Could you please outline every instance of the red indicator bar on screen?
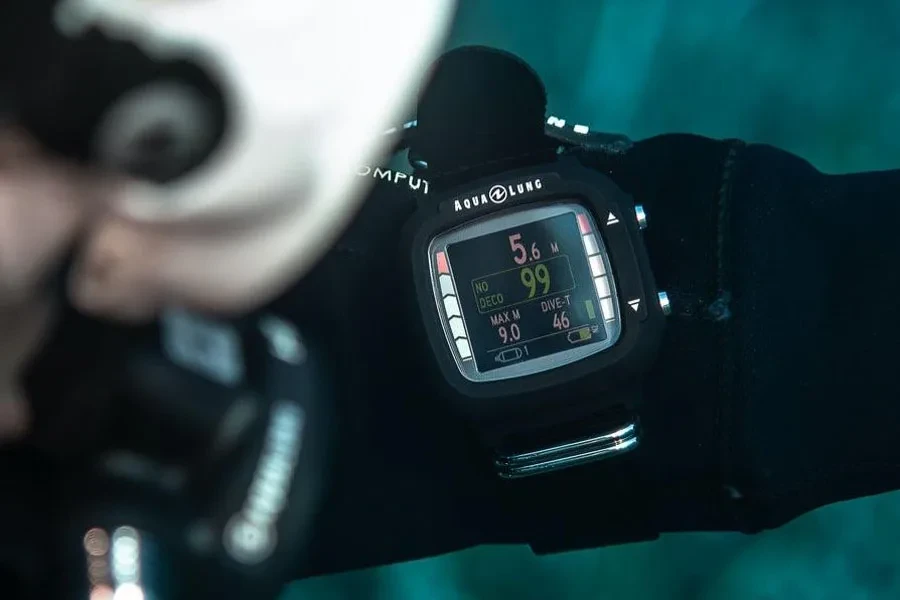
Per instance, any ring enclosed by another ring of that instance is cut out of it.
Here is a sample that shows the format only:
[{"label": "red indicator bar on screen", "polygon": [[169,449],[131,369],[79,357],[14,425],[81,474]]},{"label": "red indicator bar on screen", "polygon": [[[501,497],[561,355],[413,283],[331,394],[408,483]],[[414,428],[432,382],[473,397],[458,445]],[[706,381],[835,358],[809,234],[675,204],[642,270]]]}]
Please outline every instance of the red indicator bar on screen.
[{"label": "red indicator bar on screen", "polygon": [[586,214],[581,213],[577,215],[577,220],[578,224],[581,234],[585,235],[592,232],[591,224]]},{"label": "red indicator bar on screen", "polygon": [[436,259],[437,269],[439,274],[448,274],[450,273],[447,259],[445,251],[441,251],[436,253]]}]

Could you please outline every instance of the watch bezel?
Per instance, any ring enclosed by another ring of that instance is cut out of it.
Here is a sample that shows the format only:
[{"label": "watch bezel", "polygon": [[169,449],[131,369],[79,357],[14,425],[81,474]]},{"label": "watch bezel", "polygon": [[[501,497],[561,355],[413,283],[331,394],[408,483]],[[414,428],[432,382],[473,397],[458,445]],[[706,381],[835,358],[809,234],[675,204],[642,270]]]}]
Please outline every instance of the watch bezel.
[{"label": "watch bezel", "polygon": [[[657,301],[657,290],[637,221],[634,201],[608,178],[572,159],[520,169],[481,179],[426,197],[408,226],[410,243],[407,248],[420,318],[432,357],[449,389],[451,399],[475,418],[502,419],[526,412],[551,408],[555,402],[568,405],[580,404],[586,392],[590,392],[590,404],[598,409],[620,403],[611,393],[606,401],[603,393],[633,381],[651,367],[661,342],[665,317]],[[612,347],[557,368],[515,378],[496,381],[472,382],[462,374],[446,340],[444,321],[435,304],[429,247],[435,237],[468,222],[509,209],[522,209],[539,203],[578,203],[587,209],[601,229],[618,292],[621,332],[618,341]],[[469,209],[457,210],[459,198],[481,198],[498,186],[512,186],[540,180],[540,187],[502,203],[486,202]],[[625,310],[624,299],[637,296],[641,299],[641,311]],[[618,216],[616,226],[603,229],[602,224],[610,213]],[[507,401],[515,395],[516,402]]]}]

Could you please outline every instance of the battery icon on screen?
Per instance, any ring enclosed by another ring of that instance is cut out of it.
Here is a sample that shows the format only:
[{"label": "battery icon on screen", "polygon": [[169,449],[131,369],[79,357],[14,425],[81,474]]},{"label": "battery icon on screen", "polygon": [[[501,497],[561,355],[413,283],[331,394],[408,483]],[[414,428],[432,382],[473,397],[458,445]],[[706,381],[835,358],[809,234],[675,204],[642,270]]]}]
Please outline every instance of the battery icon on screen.
[{"label": "battery icon on screen", "polygon": [[523,356],[523,350],[517,347],[515,348],[509,348],[501,352],[495,356],[495,361],[501,363],[511,362],[518,360]]},{"label": "battery icon on screen", "polygon": [[592,332],[590,327],[583,327],[576,330],[570,331],[567,337],[568,341],[572,344],[576,344],[584,342],[589,340],[592,336]]}]

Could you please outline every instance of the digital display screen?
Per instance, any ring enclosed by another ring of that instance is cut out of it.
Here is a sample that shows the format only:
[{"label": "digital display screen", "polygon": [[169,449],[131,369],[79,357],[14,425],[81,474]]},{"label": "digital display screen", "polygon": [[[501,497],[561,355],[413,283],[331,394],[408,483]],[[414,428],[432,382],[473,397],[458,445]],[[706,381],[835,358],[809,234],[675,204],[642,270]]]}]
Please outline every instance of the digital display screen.
[{"label": "digital display screen", "polygon": [[[477,373],[484,374],[515,367],[516,374],[528,374],[528,363],[544,362],[544,369],[575,360],[610,342],[610,325],[618,326],[613,284],[601,239],[589,214],[576,204],[526,210],[463,234],[456,233],[458,240],[448,239],[443,251],[436,249],[438,282],[449,336],[454,337],[461,359],[474,360]],[[439,278],[442,272],[451,273],[452,277]]]}]

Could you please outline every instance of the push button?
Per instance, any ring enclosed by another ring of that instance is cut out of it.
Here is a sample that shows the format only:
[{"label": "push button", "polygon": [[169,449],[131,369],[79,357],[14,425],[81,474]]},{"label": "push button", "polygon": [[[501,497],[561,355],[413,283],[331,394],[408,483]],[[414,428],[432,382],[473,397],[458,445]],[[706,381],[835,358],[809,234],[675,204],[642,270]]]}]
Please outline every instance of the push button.
[{"label": "push button", "polygon": [[668,316],[672,314],[672,308],[670,300],[667,293],[664,291],[660,291],[658,294],[658,298],[659,304],[665,316]]},{"label": "push button", "polygon": [[643,206],[639,204],[635,206],[635,213],[636,219],[638,226],[641,231],[645,230],[647,227],[647,216]]}]

